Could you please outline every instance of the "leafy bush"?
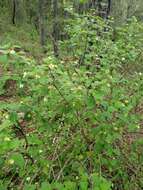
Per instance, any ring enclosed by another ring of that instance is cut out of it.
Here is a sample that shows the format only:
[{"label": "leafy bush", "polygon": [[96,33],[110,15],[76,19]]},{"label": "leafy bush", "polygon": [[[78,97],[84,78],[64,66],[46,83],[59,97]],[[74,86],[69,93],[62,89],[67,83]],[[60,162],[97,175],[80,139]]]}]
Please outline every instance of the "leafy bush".
[{"label": "leafy bush", "polygon": [[[45,190],[49,189],[66,190],[74,190],[78,189],[83,190],[91,189],[98,190],[123,189],[136,189],[138,190],[143,188],[142,146],[143,140],[139,137],[142,125],[141,120],[142,108],[143,76],[141,72],[135,72],[135,68],[130,74],[129,69],[132,65],[139,66],[142,56],[142,38],[141,34],[143,27],[135,19],[125,27],[117,29],[115,34],[109,23],[107,26],[100,18],[88,15],[89,16],[79,18],[73,23],[67,24],[67,31],[69,34],[69,38],[66,42],[61,42],[61,49],[64,55],[58,60],[51,55],[43,59],[41,63],[37,63],[33,58],[23,55],[23,52],[16,52],[12,49],[8,49],[0,51],[1,74],[2,72],[0,87],[1,91],[0,118],[1,116],[0,131],[0,189],[20,189],[31,190],[38,189]],[[8,88],[13,87],[9,93]]]}]

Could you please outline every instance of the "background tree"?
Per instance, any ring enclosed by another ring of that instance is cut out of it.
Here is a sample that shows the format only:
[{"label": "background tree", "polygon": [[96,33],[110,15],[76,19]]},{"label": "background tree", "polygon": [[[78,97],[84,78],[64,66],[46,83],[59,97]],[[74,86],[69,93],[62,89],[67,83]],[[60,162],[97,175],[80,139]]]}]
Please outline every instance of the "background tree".
[{"label": "background tree", "polygon": [[46,42],[46,7],[45,0],[39,0],[38,8],[40,9],[38,9],[39,15],[39,25],[40,39],[40,43],[43,48],[45,48]]},{"label": "background tree", "polygon": [[11,5],[12,9],[12,23],[15,24],[20,24],[20,25],[24,23],[25,21],[26,23],[26,13],[25,4],[24,0],[12,0],[12,7]]}]

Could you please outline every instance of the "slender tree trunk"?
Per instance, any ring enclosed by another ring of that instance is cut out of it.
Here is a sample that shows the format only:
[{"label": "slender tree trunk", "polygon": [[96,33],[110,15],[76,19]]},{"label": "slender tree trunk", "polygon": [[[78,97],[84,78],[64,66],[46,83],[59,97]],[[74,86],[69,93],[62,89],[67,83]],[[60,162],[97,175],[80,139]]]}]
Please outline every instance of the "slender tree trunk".
[{"label": "slender tree trunk", "polygon": [[111,16],[113,16],[115,21],[115,26],[121,25],[122,24],[126,22],[127,16],[128,12],[127,14],[128,8],[128,0],[114,0],[113,2],[112,0],[111,12]]},{"label": "slender tree trunk", "polygon": [[39,0],[39,6],[38,4],[39,8],[39,25],[40,39],[40,43],[43,48],[45,48],[46,42],[46,28],[45,24],[46,26],[45,21],[46,23],[45,14],[45,0]]},{"label": "slender tree trunk", "polygon": [[59,55],[58,46],[59,32],[60,32],[59,29],[59,25],[58,10],[58,0],[53,0],[53,45],[55,58],[56,57],[60,56]]},{"label": "slender tree trunk", "polygon": [[12,5],[12,24],[15,25],[16,21],[15,23],[16,15],[16,2],[17,1],[13,0]]},{"label": "slender tree trunk", "polygon": [[110,14],[111,8],[111,1],[113,0],[108,0],[107,15],[107,18]]},{"label": "slender tree trunk", "polygon": [[21,25],[22,24],[26,22],[26,11],[25,7],[24,0],[12,0],[11,3],[12,1],[11,5],[12,3],[12,24],[16,25],[17,24]]}]

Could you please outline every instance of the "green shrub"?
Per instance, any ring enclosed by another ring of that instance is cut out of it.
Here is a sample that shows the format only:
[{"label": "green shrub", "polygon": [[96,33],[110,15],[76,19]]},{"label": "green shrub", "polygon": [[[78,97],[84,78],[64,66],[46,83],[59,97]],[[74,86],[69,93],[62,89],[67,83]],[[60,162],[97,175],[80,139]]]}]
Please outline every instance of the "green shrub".
[{"label": "green shrub", "polygon": [[[141,34],[143,26],[138,23],[134,20],[126,26],[117,30],[115,39],[113,39],[115,33],[110,26],[105,24],[101,19],[88,15],[88,17],[82,18],[78,18],[74,23],[70,23],[67,27],[67,32],[69,32],[69,39],[61,44],[61,51],[64,50],[64,55],[58,60],[51,55],[44,59],[41,64],[36,63],[32,58],[24,56],[21,52],[17,53],[11,49],[4,50],[0,55],[0,61],[2,73],[0,86],[1,92],[0,116],[1,120],[0,127],[0,189],[18,189],[31,190],[38,189],[45,190],[49,189],[68,190],[86,190],[90,189],[97,190],[123,189],[127,190],[132,189],[143,189],[142,162],[142,146],[143,140],[136,135],[140,132],[141,124],[141,115],[140,111],[142,99],[143,85],[143,76],[141,72],[135,72],[135,69],[130,73],[127,68],[131,65],[140,66],[141,55],[142,51],[142,39]],[[6,84],[8,80],[12,81],[7,88],[16,82],[16,88],[12,94],[6,94]]]}]

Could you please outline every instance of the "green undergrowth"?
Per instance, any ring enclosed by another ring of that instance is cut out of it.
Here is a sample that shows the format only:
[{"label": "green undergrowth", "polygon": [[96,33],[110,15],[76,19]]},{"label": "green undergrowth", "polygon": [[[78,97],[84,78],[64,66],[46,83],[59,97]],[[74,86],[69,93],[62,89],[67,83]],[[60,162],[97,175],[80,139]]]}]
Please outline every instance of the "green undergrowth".
[{"label": "green undergrowth", "polygon": [[100,19],[91,18],[92,28],[88,17],[78,18],[67,26],[67,31],[69,35],[69,39],[59,44],[61,49],[64,53],[57,60],[52,54],[46,57],[39,63],[30,56],[27,56],[23,51],[16,52],[13,47],[9,48],[1,48],[0,55],[0,169],[0,190],[10,189],[39,190],[110,190],[139,190],[143,188],[143,156],[142,121],[143,107],[142,103],[143,91],[142,58],[142,38],[143,26],[134,19],[132,22],[122,28],[117,29],[116,33]]},{"label": "green undergrowth", "polygon": [[16,46],[20,46],[23,50],[27,52],[36,58],[41,56],[42,52],[42,49],[39,43],[40,41],[39,37],[39,33],[33,25],[29,24],[15,25],[13,25],[9,22],[11,21],[9,17],[4,14],[4,16],[0,15],[0,42],[1,46],[5,46],[11,48],[9,47]]}]

